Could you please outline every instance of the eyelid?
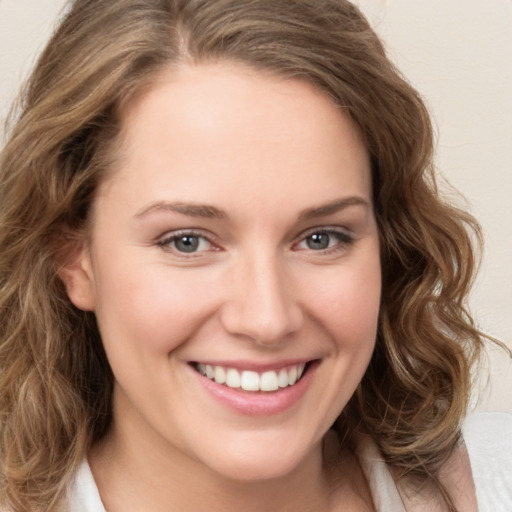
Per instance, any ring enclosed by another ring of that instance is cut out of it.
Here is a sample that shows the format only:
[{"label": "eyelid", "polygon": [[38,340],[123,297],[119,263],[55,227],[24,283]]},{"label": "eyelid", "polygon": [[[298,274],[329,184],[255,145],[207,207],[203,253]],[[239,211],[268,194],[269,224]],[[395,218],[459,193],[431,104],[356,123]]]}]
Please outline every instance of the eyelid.
[{"label": "eyelid", "polygon": [[209,250],[217,251],[221,249],[219,245],[215,240],[215,237],[210,233],[203,231],[205,230],[194,228],[184,228],[167,232],[163,235],[157,238],[155,242],[156,245],[163,249],[180,255],[186,258],[189,258],[207,251],[203,251],[193,252],[189,254],[183,253],[172,248],[170,245],[172,241],[185,236],[192,236],[204,239],[213,247]]},{"label": "eyelid", "polygon": [[342,249],[353,244],[356,240],[355,236],[348,229],[337,226],[316,226],[306,230],[299,235],[293,245],[294,249],[311,235],[319,233],[324,233],[330,235],[334,235],[340,238],[340,242],[333,247],[327,248],[323,250],[313,251],[321,254]]},{"label": "eyelid", "polygon": [[297,237],[297,240],[300,241],[303,239],[316,233],[321,233],[334,234],[347,237],[348,238],[355,238],[350,229],[345,228],[338,226],[334,226],[330,225],[324,226],[315,226],[304,231]]}]

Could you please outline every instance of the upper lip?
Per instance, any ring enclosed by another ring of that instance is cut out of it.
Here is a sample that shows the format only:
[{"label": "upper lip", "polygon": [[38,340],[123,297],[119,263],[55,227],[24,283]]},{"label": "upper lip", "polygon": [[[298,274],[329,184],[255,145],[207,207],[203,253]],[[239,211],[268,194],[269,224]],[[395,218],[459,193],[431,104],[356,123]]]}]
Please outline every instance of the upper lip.
[{"label": "upper lip", "polygon": [[290,366],[302,364],[306,364],[317,359],[315,358],[295,358],[291,359],[288,359],[270,362],[258,362],[247,360],[198,360],[190,361],[190,364],[200,364],[214,366],[221,366],[227,368],[231,368],[243,371],[243,370],[259,372],[263,372],[273,370],[278,370]]}]

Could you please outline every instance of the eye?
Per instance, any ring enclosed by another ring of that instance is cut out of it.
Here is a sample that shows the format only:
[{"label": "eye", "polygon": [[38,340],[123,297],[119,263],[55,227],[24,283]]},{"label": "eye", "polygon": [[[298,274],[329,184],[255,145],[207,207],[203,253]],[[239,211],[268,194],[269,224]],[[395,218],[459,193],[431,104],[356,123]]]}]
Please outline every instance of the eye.
[{"label": "eye", "polygon": [[185,235],[177,237],[173,240],[174,246],[178,251],[188,253],[195,252],[199,249],[201,241],[200,237],[193,235]]},{"label": "eye", "polygon": [[215,250],[214,246],[205,236],[192,232],[182,232],[178,233],[174,233],[157,242],[157,245],[167,250],[183,254],[190,254],[199,252]]},{"label": "eye", "polygon": [[344,232],[332,229],[324,229],[322,230],[317,230],[307,233],[305,237],[298,243],[296,247],[301,250],[304,249],[315,251],[324,251],[332,249],[343,248],[353,243],[354,241],[353,237]]},{"label": "eye", "polygon": [[333,237],[327,233],[315,233],[305,238],[306,243],[308,248],[314,250],[322,250],[326,249],[330,246]]}]

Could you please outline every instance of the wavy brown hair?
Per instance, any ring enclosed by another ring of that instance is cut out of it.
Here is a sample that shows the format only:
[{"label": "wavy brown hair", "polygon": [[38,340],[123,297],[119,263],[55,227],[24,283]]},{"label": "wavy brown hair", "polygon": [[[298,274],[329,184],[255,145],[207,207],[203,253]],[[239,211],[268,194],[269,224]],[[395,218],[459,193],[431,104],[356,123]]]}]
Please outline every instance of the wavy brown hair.
[{"label": "wavy brown hair", "polygon": [[432,162],[433,138],[428,112],[418,93],[402,78],[387,57],[380,41],[356,7],[342,0],[75,0],[41,56],[21,98],[21,106],[0,159],[0,503],[15,511],[62,510],[67,486],[90,446],[101,438],[110,426],[113,377],[105,356],[93,314],[72,307],[59,274],[59,267],[87,227],[89,209],[99,182],[110,167],[125,104],[152,84],[165,67],[224,60],[239,62],[280,76],[305,80],[330,96],[351,118],[361,133],[372,159],[375,208],[382,246],[383,292],[376,349],[368,369],[355,395],[334,426],[343,439],[356,428],[370,433],[389,465],[401,475],[410,475],[441,490],[450,510],[454,510],[437,476],[458,442],[470,390],[470,366],[480,351],[481,337],[465,307],[475,265],[472,236],[481,239],[477,223],[468,215],[442,201],[437,190]]}]

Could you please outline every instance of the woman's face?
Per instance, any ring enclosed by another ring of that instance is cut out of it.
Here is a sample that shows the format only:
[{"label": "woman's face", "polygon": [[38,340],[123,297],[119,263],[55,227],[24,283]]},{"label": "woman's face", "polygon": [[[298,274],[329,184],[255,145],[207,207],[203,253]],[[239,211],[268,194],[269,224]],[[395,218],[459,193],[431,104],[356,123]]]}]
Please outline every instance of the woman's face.
[{"label": "woman's face", "polygon": [[366,149],[344,111],[306,83],[269,76],[228,63],[187,67],[167,73],[151,90],[135,100],[125,114],[119,165],[100,187],[93,209],[90,241],[73,268],[67,283],[71,300],[81,308],[94,310],[114,377],[114,438],[129,451],[152,460],[176,458],[240,481],[284,476],[319,453],[322,437],[346,405],[366,370],[375,342],[381,283],[378,234],[373,210],[370,164]]}]

